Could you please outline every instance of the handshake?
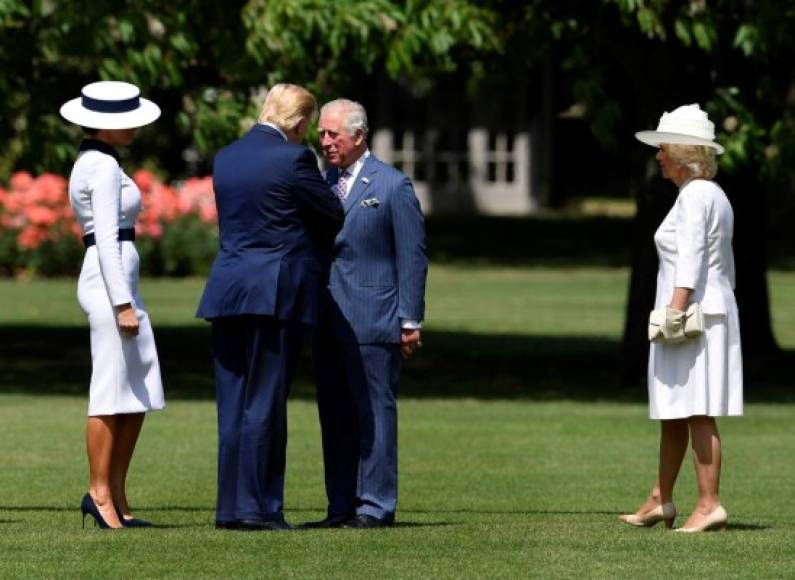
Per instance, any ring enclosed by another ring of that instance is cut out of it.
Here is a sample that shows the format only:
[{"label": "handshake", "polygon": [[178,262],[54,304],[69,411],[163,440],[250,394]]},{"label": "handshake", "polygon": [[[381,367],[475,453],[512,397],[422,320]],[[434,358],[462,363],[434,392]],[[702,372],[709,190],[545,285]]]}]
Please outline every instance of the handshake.
[{"label": "handshake", "polygon": [[669,307],[652,310],[649,318],[648,337],[651,342],[658,342],[666,344],[678,344],[704,333],[704,316],[700,304],[692,302],[687,311],[683,311]]}]

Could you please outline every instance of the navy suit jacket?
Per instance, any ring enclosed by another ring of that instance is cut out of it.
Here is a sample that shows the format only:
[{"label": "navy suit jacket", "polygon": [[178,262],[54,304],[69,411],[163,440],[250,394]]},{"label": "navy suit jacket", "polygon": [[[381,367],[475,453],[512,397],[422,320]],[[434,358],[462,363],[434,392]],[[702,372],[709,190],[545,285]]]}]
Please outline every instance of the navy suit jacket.
[{"label": "navy suit jacket", "polygon": [[[428,264],[425,241],[424,219],[410,180],[404,174],[369,154],[344,203],[345,223],[336,238],[330,272],[327,299],[329,303],[333,336],[338,340],[363,344],[400,343],[401,319],[423,320],[425,307],[424,296]],[[330,185],[338,181],[338,169],[332,168],[325,177]]]},{"label": "navy suit jacket", "polygon": [[209,319],[220,317],[246,315],[269,315],[285,321],[315,324],[318,318],[320,293],[325,282],[320,256],[329,252],[321,246],[330,246],[344,219],[341,203],[325,182],[318,169],[316,157],[308,148],[287,142],[274,128],[258,124],[241,138],[218,152],[214,160],[213,181],[218,213],[220,247],[198,308],[197,317]]}]

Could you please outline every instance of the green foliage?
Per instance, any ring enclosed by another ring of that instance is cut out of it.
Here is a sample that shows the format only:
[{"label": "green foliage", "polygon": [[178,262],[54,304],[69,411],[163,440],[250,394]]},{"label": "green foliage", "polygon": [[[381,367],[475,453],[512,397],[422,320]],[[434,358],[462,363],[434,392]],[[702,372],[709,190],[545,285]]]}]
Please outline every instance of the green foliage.
[{"label": "green foliage", "polygon": [[[504,86],[546,78],[538,72],[548,66],[563,73],[555,80],[558,111],[578,105],[602,145],[615,151],[626,142],[617,136],[629,134],[627,109],[638,109],[644,120],[651,115],[642,107],[659,107],[659,102],[637,102],[638,91],[661,94],[674,83],[700,88],[692,92],[708,96],[710,110],[725,115],[717,120],[720,127],[731,117],[742,118],[742,133],[725,130],[719,138],[731,146],[732,156],[724,158],[724,168],[758,163],[765,178],[783,182],[793,177],[793,104],[789,71],[777,63],[795,60],[795,4],[764,0],[751,3],[734,0],[600,0],[593,2],[431,0],[282,0],[247,0],[166,2],[162,0],[25,2],[0,1],[0,133],[0,180],[15,168],[68,172],[80,131],[61,122],[56,110],[65,96],[76,95],[83,83],[103,77],[133,81],[163,105],[164,116],[154,130],[143,131],[135,153],[139,163],[163,168],[171,179],[182,170],[208,172],[211,155],[222,145],[239,135],[255,118],[266,87],[281,80],[307,85],[323,100],[344,93],[362,79],[391,77],[418,94],[427,94],[444,74],[463,68],[471,88],[497,80]],[[637,77],[646,77],[648,87],[638,87]],[[649,58],[668,53],[669,62]],[[736,109],[729,111],[727,93]],[[651,61],[657,69],[645,70]]]},{"label": "green foliage", "polygon": [[395,2],[388,0],[344,0],[333,2],[314,0],[295,0],[291,2],[272,2],[268,0],[250,0],[243,12],[243,20],[248,32],[246,49],[257,62],[268,66],[270,83],[298,78],[311,79],[310,86],[322,95],[345,88],[353,67],[371,73],[377,63],[382,63],[389,75],[395,78],[406,76],[421,84],[440,72],[455,70],[467,49],[475,52],[497,50],[499,41],[496,32],[497,14],[466,0],[423,1]]},{"label": "green foliage", "polygon": [[[218,249],[217,227],[202,221],[195,213],[177,217],[173,222],[164,225],[162,237],[157,239],[140,235],[136,242],[136,248],[139,253],[141,274],[160,276],[207,276]],[[48,240],[33,248],[23,248],[17,242],[17,232],[10,229],[0,229],[0,278],[13,276],[23,272],[29,275],[45,277],[62,276],[76,276],[80,270],[85,250],[81,240],[71,236],[62,236],[55,240]]]},{"label": "green foliage", "polygon": [[197,215],[186,215],[179,218],[164,229],[163,236],[159,242],[162,258],[163,274],[174,276],[196,275],[206,276],[209,272],[213,260],[218,250],[218,239],[216,227],[203,222]]},{"label": "green foliage", "polygon": [[16,242],[16,232],[4,228],[0,228],[0,277],[13,275],[16,271],[20,264],[20,249]]},{"label": "green foliage", "polygon": [[[795,5],[769,0],[753,2],[737,2],[733,0],[675,2],[671,0],[608,0],[618,8],[625,23],[634,16],[641,32],[652,41],[665,42],[673,36],[685,47],[699,51],[708,68],[698,67],[697,74],[711,77],[714,89],[707,106],[723,131],[719,137],[729,153],[721,158],[723,168],[731,171],[741,166],[757,167],[761,177],[773,182],[785,182],[794,176],[792,152],[795,148],[795,132],[791,131],[795,114],[795,104],[789,96],[792,90],[790,71],[777,63],[792,61],[795,56],[792,28],[795,24]],[[603,105],[622,97],[615,96],[600,100]],[[672,54],[680,54],[671,46]]]},{"label": "green foliage", "polygon": [[79,273],[85,249],[81,241],[72,237],[64,237],[56,241],[46,241],[34,250],[24,250],[19,257],[19,265],[25,267],[32,273],[43,276],[75,275]]},{"label": "green foliage", "polygon": [[497,14],[467,0],[421,1],[404,2],[379,0],[325,2],[318,0],[230,0],[223,3],[200,0],[173,3],[161,0],[33,2],[2,1],[0,12],[0,66],[5,72],[0,82],[0,181],[14,169],[67,173],[74,156],[74,143],[81,137],[78,129],[63,123],[56,111],[66,97],[78,94],[82,84],[99,79],[118,79],[133,82],[163,106],[164,114],[154,130],[143,131],[136,148],[139,163],[172,171],[185,165],[207,173],[211,156],[221,146],[238,136],[255,118],[266,87],[281,80],[307,85],[323,99],[345,92],[354,76],[383,69],[394,78],[409,79],[418,86],[431,87],[437,73],[452,70],[478,52],[498,49]]},{"label": "green foliage", "polygon": [[236,92],[226,89],[220,91],[214,88],[205,88],[183,96],[183,109],[176,115],[176,124],[184,133],[193,135],[192,145],[200,155],[209,156],[227,144],[247,127],[246,122],[253,123],[257,117],[258,109],[262,105],[263,93],[252,93],[250,97],[244,92]]}]

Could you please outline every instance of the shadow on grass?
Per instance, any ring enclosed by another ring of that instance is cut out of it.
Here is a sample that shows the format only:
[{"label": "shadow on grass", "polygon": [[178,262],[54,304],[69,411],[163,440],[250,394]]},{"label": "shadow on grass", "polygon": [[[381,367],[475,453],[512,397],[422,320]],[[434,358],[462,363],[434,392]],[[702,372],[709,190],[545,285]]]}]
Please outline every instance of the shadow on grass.
[{"label": "shadow on grass", "polygon": [[[586,336],[555,336],[488,334],[427,330],[423,336],[424,348],[406,364],[400,389],[402,397],[423,398],[451,398],[610,401],[646,403],[646,386],[641,383],[628,387],[620,385],[620,345],[614,338]],[[85,395],[90,377],[89,333],[87,327],[0,326],[0,393]],[[194,327],[161,327],[155,329],[164,381],[169,399],[214,400],[214,390],[209,325]],[[795,365],[795,352],[787,352],[774,359],[745,361],[746,398],[750,401],[795,402],[791,370]],[[303,352],[293,390],[293,398],[314,399],[309,353]]]},{"label": "shadow on grass", "polygon": [[588,515],[595,515],[616,516],[620,513],[615,511],[593,510],[554,510],[542,509],[544,510],[524,509],[494,510],[484,509],[455,509],[433,510],[399,509],[400,513],[417,514],[467,514],[490,515],[567,515],[575,516]]},{"label": "shadow on grass", "polygon": [[[478,509],[441,509],[437,510],[415,509],[399,509],[400,514],[432,515],[457,514],[507,515],[617,515],[617,511],[577,510],[547,510],[519,509],[500,510]],[[142,514],[156,512],[202,513],[213,514],[216,506],[153,506],[136,506],[136,512]],[[54,513],[79,511],[79,507],[50,506],[0,506],[0,511],[13,512],[43,512]],[[285,513],[313,512],[324,513],[326,508],[316,507],[292,507],[284,509]],[[764,529],[768,527],[737,523],[728,525],[740,529]],[[0,520],[0,523],[16,523],[16,520]],[[436,525],[450,525],[449,522],[437,522]],[[434,525],[432,524],[411,524],[406,521],[406,525]]]},{"label": "shadow on grass", "polygon": [[739,522],[731,522],[727,524],[726,529],[728,531],[757,531],[771,529],[772,526],[760,524],[747,524]]},{"label": "shadow on grass", "polygon": [[[70,506],[0,506],[0,511],[17,512],[34,512],[38,511],[47,512],[64,512],[79,511],[79,502],[76,507]],[[162,511],[167,512],[171,511],[184,512],[214,512],[215,506],[199,507],[189,507],[169,506],[165,507],[151,506],[136,506],[136,511],[144,512],[147,511]]]}]

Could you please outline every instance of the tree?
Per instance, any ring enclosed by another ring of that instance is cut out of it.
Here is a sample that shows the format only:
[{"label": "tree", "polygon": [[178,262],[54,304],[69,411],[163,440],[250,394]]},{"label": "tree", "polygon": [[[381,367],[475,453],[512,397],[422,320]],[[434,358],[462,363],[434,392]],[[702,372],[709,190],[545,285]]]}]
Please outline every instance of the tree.
[{"label": "tree", "polygon": [[79,131],[62,123],[56,111],[66,96],[79,94],[81,86],[95,79],[119,79],[136,83],[163,106],[164,118],[154,130],[144,132],[133,153],[139,161],[146,154],[151,167],[173,173],[208,171],[212,153],[240,134],[255,117],[267,87],[276,82],[287,81],[307,85],[323,99],[349,86],[353,77],[382,67],[393,78],[406,78],[416,84],[430,84],[434,76],[467,61],[467,52],[494,50],[496,14],[463,0],[392,2],[388,0],[340,0],[331,3],[320,0],[231,0],[221,3],[210,0],[170,2],[163,0],[36,0],[0,0],[0,65],[5,70],[0,85],[0,182],[14,168],[66,172],[71,164]]},{"label": "tree", "polygon": [[[726,154],[720,158],[723,184],[735,210],[735,252],[737,279],[736,293],[739,306],[744,350],[747,355],[772,355],[778,350],[771,328],[766,272],[766,241],[768,206],[771,202],[783,208],[782,193],[791,191],[795,150],[793,83],[792,75],[773,65],[772,56],[789,60],[795,53],[790,31],[795,19],[795,7],[774,2],[723,1],[714,3],[708,8],[705,2],[674,3],[662,0],[646,3],[629,0],[616,0],[625,22],[635,22],[654,50],[661,46],[682,57],[677,63],[699,63],[696,67],[681,66],[664,80],[685,87],[701,86],[693,92],[704,97],[712,118],[718,121],[719,140],[726,146]],[[641,189],[638,218],[640,238],[635,255],[623,346],[626,365],[626,378],[632,379],[641,373],[639,361],[644,361],[648,346],[641,330],[653,296],[647,282],[655,264],[645,245],[659,222],[659,209],[651,206]],[[653,76],[644,81],[663,94],[668,93]]]},{"label": "tree", "polygon": [[795,86],[790,70],[776,64],[791,62],[794,52],[795,5],[771,0],[601,0],[595,1],[425,0],[248,0],[167,2],[163,0],[0,0],[0,153],[0,182],[14,167],[66,171],[73,157],[77,131],[61,122],[56,113],[61,100],[95,78],[121,78],[135,82],[164,105],[163,129],[144,132],[136,157],[149,156],[149,164],[174,175],[207,170],[212,152],[239,134],[255,116],[265,86],[284,79],[310,86],[322,99],[344,92],[371,75],[385,74],[426,94],[446,72],[465,69],[471,87],[486,83],[510,89],[515,82],[535,82],[544,94],[541,108],[548,125],[560,110],[576,111],[586,121],[599,144],[627,174],[627,186],[638,199],[638,232],[624,344],[629,375],[645,364],[644,320],[650,306],[656,263],[650,237],[673,197],[655,194],[650,152],[633,141],[634,130],[654,126],[661,112],[694,100],[706,104],[727,153],[721,157],[721,179],[735,206],[738,297],[746,352],[773,353],[776,348],[771,330],[765,275],[765,225],[768,205],[786,208],[795,179]]}]

